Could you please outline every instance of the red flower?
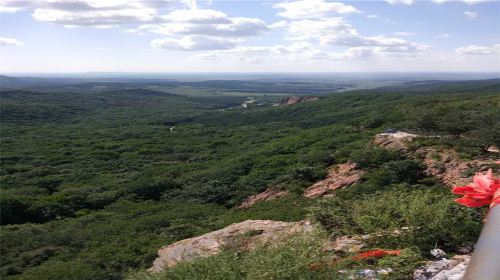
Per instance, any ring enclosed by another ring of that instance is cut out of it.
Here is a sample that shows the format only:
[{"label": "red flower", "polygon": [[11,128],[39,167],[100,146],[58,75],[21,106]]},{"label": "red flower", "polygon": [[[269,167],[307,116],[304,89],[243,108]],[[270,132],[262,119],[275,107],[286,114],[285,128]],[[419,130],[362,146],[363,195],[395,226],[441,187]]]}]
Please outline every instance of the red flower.
[{"label": "red flower", "polygon": [[376,249],[378,250],[374,250],[363,252],[351,258],[354,260],[361,260],[369,258],[379,258],[383,257],[387,255],[400,255],[401,250],[388,250]]},{"label": "red flower", "polygon": [[492,207],[500,203],[500,178],[495,178],[491,169],[485,174],[478,173],[473,177],[473,181],[471,184],[464,186],[457,186],[453,188],[452,193],[462,195],[464,196],[455,200],[455,201],[465,206],[470,207],[479,207],[489,205]]}]

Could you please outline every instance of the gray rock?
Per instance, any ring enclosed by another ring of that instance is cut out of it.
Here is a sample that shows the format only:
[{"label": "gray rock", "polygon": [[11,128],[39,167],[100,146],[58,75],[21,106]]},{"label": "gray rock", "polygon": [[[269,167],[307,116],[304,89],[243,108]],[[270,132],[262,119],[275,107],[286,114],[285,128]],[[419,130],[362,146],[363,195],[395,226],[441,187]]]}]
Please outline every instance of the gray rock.
[{"label": "gray rock", "polygon": [[376,271],[375,271],[371,269],[364,269],[360,271],[359,270],[358,275],[363,279],[376,279],[377,275]]},{"label": "gray rock", "polygon": [[430,252],[432,256],[433,255],[436,259],[439,259],[446,258],[447,254],[442,250],[437,248],[436,249],[432,249]]},{"label": "gray rock", "polygon": [[463,277],[468,264],[470,260],[470,255],[457,255],[450,259],[444,259],[432,262],[430,262],[426,265],[420,268],[415,271],[413,276],[413,280],[461,280]]}]

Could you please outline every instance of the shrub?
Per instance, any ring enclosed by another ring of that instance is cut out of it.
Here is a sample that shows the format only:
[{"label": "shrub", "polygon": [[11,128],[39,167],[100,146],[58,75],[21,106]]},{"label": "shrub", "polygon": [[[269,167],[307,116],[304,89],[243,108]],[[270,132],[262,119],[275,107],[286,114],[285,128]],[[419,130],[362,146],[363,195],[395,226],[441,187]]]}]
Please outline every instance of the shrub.
[{"label": "shrub", "polygon": [[451,195],[435,190],[413,190],[409,191],[393,190],[358,199],[353,201],[343,201],[337,197],[323,201],[320,205],[312,208],[312,218],[317,221],[329,232],[335,236],[350,234],[363,234],[381,232],[389,233],[407,226],[408,230],[399,235],[389,234],[384,234],[374,242],[380,245],[407,246],[416,246],[425,252],[437,246],[444,249],[454,249],[459,246],[475,241],[482,227],[482,218],[479,210],[462,207],[454,202]]},{"label": "shrub", "polygon": [[359,164],[360,168],[377,167],[389,161],[401,159],[403,157],[400,152],[396,151],[391,151],[376,147],[371,147],[364,149],[356,150],[352,152],[350,156],[351,160]]},{"label": "shrub", "polygon": [[293,179],[306,181],[311,182],[325,178],[327,174],[325,168],[318,166],[314,167],[310,167],[306,166],[304,167],[298,167],[293,169],[291,173]]},{"label": "shrub", "polygon": [[160,199],[162,193],[169,190],[175,189],[179,187],[178,183],[172,179],[168,178],[161,179],[154,179],[150,181],[147,179],[143,179],[136,182],[132,184],[130,188],[130,192],[135,194],[138,198],[143,199],[153,199],[157,200]]},{"label": "shrub", "polygon": [[132,280],[189,279],[193,280],[200,279],[232,279],[236,280],[245,279],[338,279],[338,273],[334,266],[326,265],[322,268],[318,270],[314,270],[310,269],[310,265],[314,263],[320,262],[323,256],[321,249],[323,245],[321,238],[315,237],[310,238],[296,237],[275,247],[269,248],[259,248],[255,251],[245,252],[234,250],[226,250],[219,254],[214,256],[203,258],[199,258],[191,262],[182,263],[159,274],[139,273],[129,276],[128,279]]}]

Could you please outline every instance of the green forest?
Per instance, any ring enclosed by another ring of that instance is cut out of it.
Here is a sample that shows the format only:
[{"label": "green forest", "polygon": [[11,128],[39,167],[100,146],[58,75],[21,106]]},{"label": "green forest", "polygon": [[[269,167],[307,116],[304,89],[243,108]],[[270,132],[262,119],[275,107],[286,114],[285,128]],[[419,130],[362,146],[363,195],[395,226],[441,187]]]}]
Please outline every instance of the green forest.
[{"label": "green forest", "polygon": [[[57,279],[101,280],[108,279],[259,279],[330,279],[337,276],[339,268],[331,267],[316,271],[308,270],[308,264],[322,257],[316,241],[294,240],[278,248],[245,253],[228,251],[216,256],[181,265],[154,277],[144,272],[152,263],[160,247],[179,240],[200,235],[248,219],[267,219],[283,221],[313,220],[328,238],[349,234],[363,234],[409,226],[413,230],[404,236],[379,238],[370,246],[402,249],[403,254],[368,264],[372,266],[389,265],[396,270],[389,279],[407,279],[414,268],[429,257],[429,250],[437,246],[451,253],[461,246],[473,243],[479,235],[485,210],[465,208],[455,203],[449,187],[423,173],[423,162],[402,153],[385,150],[369,144],[375,135],[390,128],[433,137],[417,138],[412,147],[433,146],[454,149],[464,159],[498,156],[487,152],[490,146],[500,147],[500,79],[483,81],[418,83],[372,89],[320,94],[316,101],[284,106],[270,106],[284,95],[271,91],[261,95],[262,106],[239,107],[244,101],[259,93],[186,95],[151,89],[141,86],[100,91],[84,90],[1,89],[1,100],[1,264],[0,277],[7,280],[24,279],[42,280]],[[302,195],[305,188],[325,177],[329,166],[348,161],[355,162],[365,170],[361,183],[338,191],[334,197],[310,200]],[[261,202],[246,210],[235,208],[246,198],[278,184],[292,194],[276,200]],[[357,267],[363,264],[342,262],[338,267]]]}]

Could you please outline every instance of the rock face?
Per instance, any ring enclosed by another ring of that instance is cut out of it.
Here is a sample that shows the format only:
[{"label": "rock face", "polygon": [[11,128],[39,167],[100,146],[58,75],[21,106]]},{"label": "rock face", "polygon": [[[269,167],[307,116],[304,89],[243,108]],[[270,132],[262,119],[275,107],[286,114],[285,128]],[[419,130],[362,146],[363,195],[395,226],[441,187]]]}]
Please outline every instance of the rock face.
[{"label": "rock face", "polygon": [[241,209],[246,209],[252,206],[256,203],[262,201],[264,201],[276,199],[287,195],[288,193],[287,191],[279,190],[271,188],[269,188],[263,192],[251,196],[246,199],[236,208]]},{"label": "rock face", "polygon": [[280,103],[281,106],[285,106],[294,104],[318,100],[318,98],[317,97],[309,96],[291,96],[281,100]]},{"label": "rock face", "polygon": [[457,255],[450,259],[445,259],[431,262],[415,271],[413,276],[413,280],[461,280],[463,277],[468,264],[470,260],[470,255]]},{"label": "rock face", "polygon": [[425,173],[430,176],[434,176],[439,179],[445,184],[451,186],[464,185],[468,184],[471,180],[472,175],[477,171],[485,171],[488,169],[488,165],[493,163],[493,160],[468,160],[470,161],[461,160],[456,152],[452,150],[444,150],[438,151],[432,148],[420,148],[415,153],[420,155],[427,167]]},{"label": "rock face", "polygon": [[[412,156],[423,160],[427,167],[425,173],[429,176],[433,176],[437,178],[447,185],[450,186],[464,185],[470,182],[472,176],[477,171],[487,171],[488,165],[493,163],[493,160],[483,160],[479,159],[473,160],[462,160],[456,152],[452,150],[437,150],[431,147],[424,147],[418,149],[412,153]],[[394,133],[382,133],[375,136],[373,143],[386,149],[408,152],[408,143],[412,141],[418,135],[402,132]]]},{"label": "rock face", "polygon": [[384,148],[389,149],[403,151],[407,151],[407,143],[412,141],[418,135],[402,132],[397,132],[393,133],[385,133],[377,134],[373,140],[374,144],[378,145]]},{"label": "rock face", "polygon": [[191,260],[197,257],[204,257],[217,254],[224,248],[236,247],[243,250],[250,250],[260,245],[264,246],[273,245],[297,233],[306,233],[312,231],[313,227],[308,221],[294,222],[285,222],[266,220],[247,220],[247,221],[236,223],[222,229],[196,237],[179,241],[167,246],[162,247],[158,252],[158,256],[149,271],[154,272],[158,272],[168,267],[174,266],[179,263]]},{"label": "rock face", "polygon": [[356,183],[360,180],[363,173],[358,167],[355,163],[348,162],[343,164],[339,164],[333,167],[329,170],[327,178],[314,184],[306,189],[304,192],[304,196],[311,198],[315,198],[323,196],[328,194],[337,189],[343,188],[352,185]]}]

